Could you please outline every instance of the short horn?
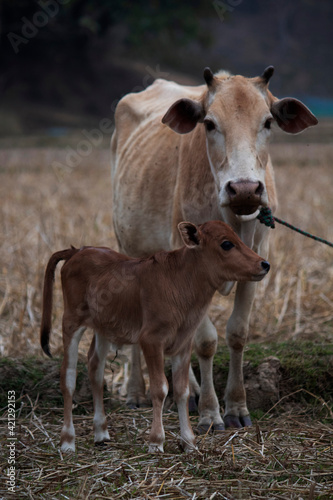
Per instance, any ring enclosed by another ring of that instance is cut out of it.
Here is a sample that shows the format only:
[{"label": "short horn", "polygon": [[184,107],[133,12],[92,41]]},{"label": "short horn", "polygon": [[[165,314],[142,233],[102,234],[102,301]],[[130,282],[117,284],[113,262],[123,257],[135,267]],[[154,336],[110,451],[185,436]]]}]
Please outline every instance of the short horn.
[{"label": "short horn", "polygon": [[262,75],[261,74],[261,78],[266,85],[267,85],[274,72],[274,67],[272,66],[268,66],[264,71]]},{"label": "short horn", "polygon": [[204,70],[204,78],[207,85],[210,86],[212,85],[214,79],[214,75],[210,68],[208,67],[207,66]]}]

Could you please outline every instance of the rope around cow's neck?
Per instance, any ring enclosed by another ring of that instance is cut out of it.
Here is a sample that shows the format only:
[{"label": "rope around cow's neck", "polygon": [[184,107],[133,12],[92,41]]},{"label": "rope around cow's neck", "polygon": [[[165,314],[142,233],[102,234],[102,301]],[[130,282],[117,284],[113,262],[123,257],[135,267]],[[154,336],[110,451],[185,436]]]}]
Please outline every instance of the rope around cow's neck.
[{"label": "rope around cow's neck", "polygon": [[274,216],[273,215],[271,210],[269,207],[265,207],[260,210],[259,216],[258,214],[257,219],[265,225],[274,229],[275,227],[275,221],[303,235],[325,244],[333,248],[333,243],[330,242],[322,238],[313,235],[294,226]]}]

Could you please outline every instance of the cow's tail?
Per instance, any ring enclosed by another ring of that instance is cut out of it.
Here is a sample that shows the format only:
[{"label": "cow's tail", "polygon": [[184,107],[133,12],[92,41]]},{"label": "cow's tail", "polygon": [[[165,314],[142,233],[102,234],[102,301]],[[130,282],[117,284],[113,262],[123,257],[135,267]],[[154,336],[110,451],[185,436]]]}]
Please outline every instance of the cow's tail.
[{"label": "cow's tail", "polygon": [[70,249],[66,249],[55,253],[51,256],[47,265],[44,278],[43,295],[42,318],[40,332],[40,342],[43,350],[47,356],[52,357],[49,347],[49,341],[52,322],[53,289],[54,280],[56,267],[59,262],[63,260],[67,261],[76,253],[80,251],[72,246]]}]

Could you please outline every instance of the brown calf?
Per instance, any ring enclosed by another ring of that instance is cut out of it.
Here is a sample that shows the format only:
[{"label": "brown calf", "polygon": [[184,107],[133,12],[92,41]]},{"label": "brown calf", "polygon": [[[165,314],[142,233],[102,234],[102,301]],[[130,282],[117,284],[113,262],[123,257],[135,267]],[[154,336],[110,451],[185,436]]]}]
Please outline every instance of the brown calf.
[{"label": "brown calf", "polygon": [[92,328],[95,334],[88,355],[88,364],[94,402],[94,442],[98,443],[110,440],[103,403],[103,384],[105,361],[110,343],[118,345],[138,343],[142,348],[148,368],[153,409],[153,420],[149,440],[149,452],[163,451],[164,433],[162,418],[163,403],[168,392],[168,384],[164,372],[164,355],[172,356],[172,367],[174,398],[178,407],[182,444],[186,452],[195,449],[195,439],[188,417],[189,369],[193,338],[196,330],[204,316],[214,293],[222,287],[225,281],[260,281],[269,271],[269,264],[244,244],[231,228],[221,221],[210,221],[198,227],[188,222],[181,222],[178,226],[185,247],[169,252],[162,251],[148,258],[130,258],[107,248],[84,247],[79,250],[74,248],[53,253],[46,268],[43,295],[43,312],[41,330],[41,345],[45,353],[50,356],[49,345],[52,308],[52,291],[55,269],[58,262],[65,259],[61,272],[64,303],[63,330],[64,358],[61,370],[61,388],[64,399],[64,422],[61,435],[61,447],[62,451],[75,450],[75,434],[72,416],[72,398],[76,383],[76,370],[78,354],[78,344],[86,327]]}]

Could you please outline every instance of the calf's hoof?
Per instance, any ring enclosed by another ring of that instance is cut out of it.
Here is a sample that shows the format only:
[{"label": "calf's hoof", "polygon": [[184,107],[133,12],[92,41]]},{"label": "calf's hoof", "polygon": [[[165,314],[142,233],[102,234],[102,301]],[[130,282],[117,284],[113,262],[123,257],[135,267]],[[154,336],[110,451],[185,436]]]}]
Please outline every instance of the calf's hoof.
[{"label": "calf's hoof", "polygon": [[164,453],[163,444],[150,443],[149,446],[148,452],[151,453],[155,453],[153,454],[160,453]]},{"label": "calf's hoof", "polygon": [[75,445],[74,441],[72,442],[63,442],[61,445],[61,451],[67,453],[74,453],[75,451]]},{"label": "calf's hoof", "polygon": [[249,415],[244,416],[226,415],[225,417],[224,415],[224,420],[225,428],[240,428],[252,426],[252,424],[251,419]]},{"label": "calf's hoof", "polygon": [[100,441],[95,441],[94,444],[96,447],[105,447],[107,443],[108,443],[112,440],[110,439],[104,439]]},{"label": "calf's hoof", "polygon": [[183,442],[181,445],[182,448],[184,452],[188,454],[188,453],[192,453],[198,451],[198,450],[197,446],[190,444],[192,445]]}]

